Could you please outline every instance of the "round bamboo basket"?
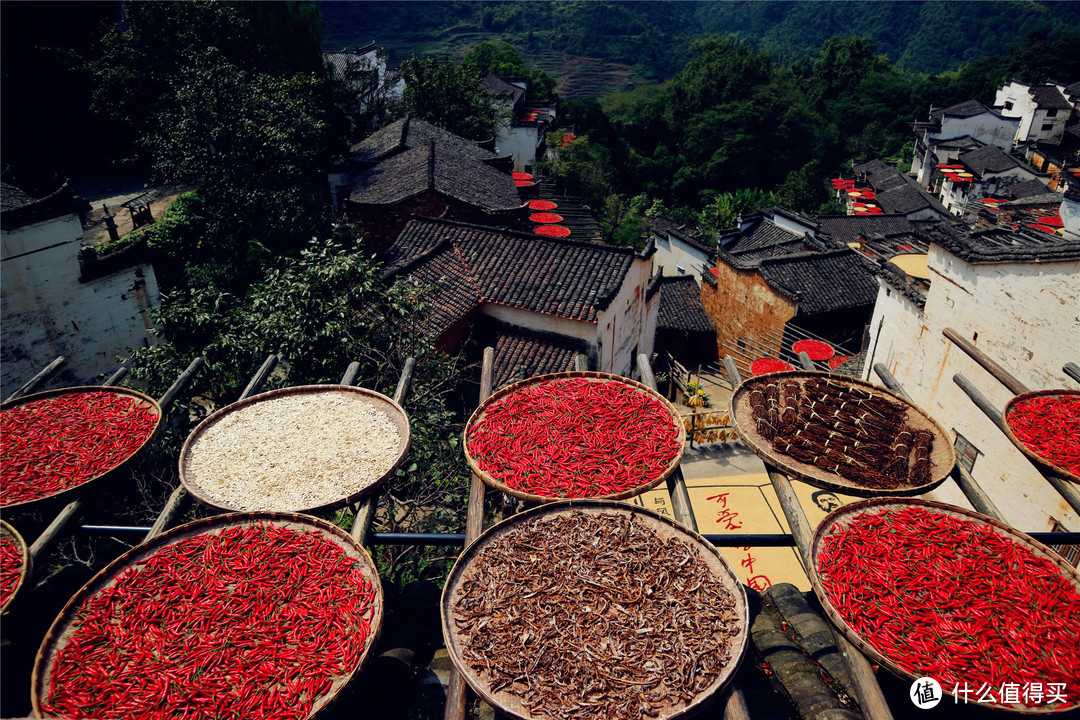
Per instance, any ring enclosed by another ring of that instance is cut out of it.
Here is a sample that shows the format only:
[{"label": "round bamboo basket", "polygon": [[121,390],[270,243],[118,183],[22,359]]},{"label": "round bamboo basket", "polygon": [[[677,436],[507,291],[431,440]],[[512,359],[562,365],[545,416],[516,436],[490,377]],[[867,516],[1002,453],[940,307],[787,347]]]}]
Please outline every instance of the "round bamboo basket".
[{"label": "round bamboo basket", "polygon": [[[240,413],[258,412],[261,405],[268,401],[287,396],[345,394],[358,398],[383,415],[396,427],[401,438],[396,457],[384,472],[358,489],[314,506],[304,507],[272,507],[265,510],[280,512],[315,513],[338,508],[352,503],[376,489],[392,475],[405,459],[411,444],[410,424],[404,409],[392,399],[372,390],[344,385],[309,385],[270,391],[236,402],[217,411],[205,419],[190,433],[183,446],[179,458],[179,475],[184,486],[202,504],[219,511],[232,512],[246,510],[234,506],[208,492],[200,483],[200,479],[192,470],[192,452],[204,436],[220,421]],[[295,484],[302,485],[305,480],[303,474],[295,478]],[[351,428],[341,428],[342,436],[351,431]],[[314,417],[311,422],[318,423]]]},{"label": "round bamboo basket", "polygon": [[[783,471],[790,476],[818,488],[861,497],[922,495],[940,484],[950,475],[955,463],[955,452],[944,428],[921,409],[902,396],[870,383],[831,373],[804,371],[783,371],[748,379],[738,386],[731,399],[730,416],[739,438],[759,457]],[[869,488],[837,474],[775,451],[770,441],[760,435],[751,414],[752,410],[749,400],[750,392],[772,382],[793,380],[801,384],[815,377],[826,377],[835,382],[864,390],[899,403],[907,408],[905,422],[912,430],[927,430],[934,434],[933,448],[930,455],[931,480],[925,484],[887,489]]]},{"label": "round bamboo basket", "polygon": [[[155,439],[161,427],[163,412],[159,404],[153,399],[137,391],[119,387],[85,386],[77,386],[68,388],[50,390],[25,396],[0,406],[0,411],[42,400],[65,395],[92,392],[106,392],[133,398],[138,404],[154,413],[157,417],[157,421],[153,429],[139,446],[122,461],[105,471],[89,477],[69,488],[40,498],[0,505],[4,511],[20,511],[36,509],[48,504],[65,504],[89,489],[91,485],[98,486],[117,479],[122,475],[122,471]],[[108,428],[103,426],[102,431],[107,432]]]},{"label": "round bamboo basket", "polygon": [[[600,383],[618,383],[660,402],[667,411],[677,431],[678,451],[658,476],[633,488],[614,494],[599,496],[591,499],[612,500],[624,500],[651,490],[667,480],[678,467],[683,455],[686,433],[680,414],[663,396],[642,383],[616,375],[591,371],[568,371],[537,376],[511,384],[499,390],[478,406],[466,424],[462,443],[466,459],[473,472],[488,485],[506,494],[530,503],[541,504],[568,499],[564,497],[540,495],[511,487],[500,479],[480,468],[476,459],[470,451],[468,439],[471,429],[482,422],[488,409],[495,403],[521,389],[546,382],[565,378],[584,379]],[[541,472],[546,468],[538,467]]]},{"label": "round bamboo basket", "polygon": [[[35,658],[31,682],[32,705],[35,717],[50,717],[43,714],[42,703],[47,697],[52,683],[52,668],[58,654],[70,640],[75,632],[79,611],[84,602],[116,582],[117,576],[129,569],[144,564],[157,552],[165,547],[205,533],[218,533],[230,527],[268,523],[306,533],[318,533],[321,539],[338,546],[350,557],[359,562],[366,579],[370,580],[374,589],[373,614],[364,648],[355,666],[334,679],[330,689],[317,698],[307,718],[313,718],[333,702],[355,677],[367,659],[371,649],[376,644],[382,623],[384,608],[383,592],[373,560],[363,547],[340,528],[320,519],[295,513],[271,513],[267,512],[219,515],[195,521],[165,532],[123,554],[96,575],[67,602],[45,636]],[[277,647],[285,647],[285,639],[277,645],[267,641],[266,651],[269,655]]]},{"label": "round bamboo basket", "polygon": [[19,532],[12,526],[4,520],[0,520],[0,538],[13,541],[20,550],[22,561],[17,582],[10,594],[0,607],[0,613],[7,612],[9,608],[13,607],[20,593],[25,587],[28,579],[32,572],[32,557],[29,552],[29,547]]},{"label": "round bamboo basket", "polygon": [[[916,506],[938,513],[981,525],[987,525],[1000,535],[1016,542],[1035,555],[1049,560],[1057,566],[1063,576],[1080,591],[1080,572],[1051,549],[1027,535],[998,520],[982,514],[939,502],[912,498],[878,498],[858,501],[835,510],[823,520],[815,532],[811,547],[811,566],[808,572],[813,589],[830,621],[857,647],[874,662],[908,683],[913,683],[918,677],[899,666],[895,660],[883,654],[859,633],[851,627],[830,601],[818,572],[818,557],[827,536],[834,528],[843,528],[851,524],[857,516],[867,511],[872,512]],[[1019,714],[1042,715],[1069,712],[1076,709],[1075,703],[1067,706],[1027,706],[1019,704],[979,703],[985,707]],[[963,702],[943,683],[941,687],[944,694],[959,702]],[[1003,578],[1001,582],[1015,582],[1009,578]],[[1068,690],[1075,699],[1075,688]],[[931,556],[926,562],[934,562]]]},{"label": "round bamboo basket", "polygon": [[469,579],[471,567],[487,546],[523,524],[578,512],[597,515],[617,513],[636,518],[663,540],[681,542],[693,548],[708,567],[711,577],[719,582],[734,601],[737,627],[730,638],[730,661],[708,686],[689,701],[659,708],[657,717],[665,720],[692,715],[706,707],[730,682],[745,655],[749,639],[750,619],[746,592],[736,574],[717,549],[700,535],[672,520],[641,507],[620,502],[591,499],[578,499],[546,504],[522,512],[489,528],[460,555],[447,580],[440,603],[444,641],[452,662],[471,688],[498,712],[520,720],[539,720],[542,716],[534,714],[524,705],[520,697],[503,689],[494,690],[490,682],[464,660],[462,650],[468,640],[458,627],[454,605],[463,585]]},{"label": "round bamboo basket", "polygon": [[[1080,477],[1076,473],[1041,456],[1030,449],[1014,434],[1008,419],[1010,413],[1017,404],[1034,398],[1059,396],[1080,397],[1080,391],[1062,390],[1047,390],[1031,392],[1015,396],[1006,405],[1002,414],[1002,427],[1005,433],[1016,447],[1027,457],[1038,466],[1071,481],[1080,483]],[[1080,427],[1074,429],[1080,437]],[[1078,441],[1076,436],[1073,441]]]}]

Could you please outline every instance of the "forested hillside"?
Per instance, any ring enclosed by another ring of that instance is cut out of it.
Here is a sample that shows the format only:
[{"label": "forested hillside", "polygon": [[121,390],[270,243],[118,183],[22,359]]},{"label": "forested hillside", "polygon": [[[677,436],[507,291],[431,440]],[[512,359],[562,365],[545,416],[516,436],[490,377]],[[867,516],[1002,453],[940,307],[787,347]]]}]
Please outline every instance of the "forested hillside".
[{"label": "forested hillside", "polygon": [[968,61],[1000,52],[1005,45],[1034,30],[1050,38],[1080,27],[1080,2],[791,2],[772,0],[761,2],[695,2],[435,2],[377,3],[319,2],[326,21],[325,49],[359,45],[375,40],[392,51],[399,62],[413,53],[438,53],[457,57],[482,40],[503,40],[516,46],[531,62],[560,78],[574,78],[559,88],[567,98],[620,90],[632,85],[665,80],[676,74],[691,57],[691,42],[706,36],[731,35],[785,63],[812,56],[832,36],[868,36],[899,71],[934,74],[957,69]]}]

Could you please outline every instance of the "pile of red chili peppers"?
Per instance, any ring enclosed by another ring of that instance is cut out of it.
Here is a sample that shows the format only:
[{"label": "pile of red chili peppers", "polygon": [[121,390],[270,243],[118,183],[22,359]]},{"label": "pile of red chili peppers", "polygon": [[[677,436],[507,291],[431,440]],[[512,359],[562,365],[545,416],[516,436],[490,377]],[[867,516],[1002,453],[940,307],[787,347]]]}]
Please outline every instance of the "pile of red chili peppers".
[{"label": "pile of red chili peppers", "polygon": [[1048,395],[1035,397],[1015,403],[1010,409],[1007,418],[1010,428],[1015,436],[1034,453],[1052,464],[1068,469],[1075,474],[1080,475],[1080,395]]},{"label": "pile of red chili peppers", "polygon": [[561,378],[524,386],[498,399],[487,407],[480,421],[470,426],[466,441],[470,453],[481,469],[511,488],[544,497],[576,498],[615,495],[650,483],[660,477],[681,449],[678,428],[670,411],[661,401],[622,382],[577,378]]},{"label": "pile of red chili peppers", "polygon": [[806,352],[809,358],[814,361],[824,361],[833,357],[835,353],[834,347],[825,342],[809,339],[805,339],[794,343],[792,350],[797,355],[801,352]]},{"label": "pile of red chili peppers", "polygon": [[831,603],[850,626],[883,655],[917,677],[932,676],[950,693],[956,685],[1000,689],[1005,683],[1067,683],[1067,704],[1078,703],[1076,680],[1080,675],[1080,593],[1055,564],[987,525],[915,506],[866,512],[856,516],[850,524],[827,535],[817,561],[817,569]]},{"label": "pile of red chili peppers", "polygon": [[267,524],[253,524],[195,535],[165,546],[119,574],[114,582],[86,600],[79,609],[70,635],[55,657],[42,710],[58,717],[103,717],[137,719],[192,717],[251,719],[307,717],[316,701],[330,690],[336,680],[355,669],[370,638],[376,588],[364,575],[359,562],[318,532],[305,532]]},{"label": "pile of red chili peppers", "polygon": [[156,411],[129,395],[105,390],[67,393],[11,407],[0,412],[0,433],[4,438],[0,459],[0,505],[4,506],[43,498],[79,485],[114,468],[136,451],[152,433],[159,419]]},{"label": "pile of red chili peppers", "polygon": [[21,547],[12,538],[5,536],[0,541],[0,606],[5,605],[18,587],[23,567],[23,555]]}]

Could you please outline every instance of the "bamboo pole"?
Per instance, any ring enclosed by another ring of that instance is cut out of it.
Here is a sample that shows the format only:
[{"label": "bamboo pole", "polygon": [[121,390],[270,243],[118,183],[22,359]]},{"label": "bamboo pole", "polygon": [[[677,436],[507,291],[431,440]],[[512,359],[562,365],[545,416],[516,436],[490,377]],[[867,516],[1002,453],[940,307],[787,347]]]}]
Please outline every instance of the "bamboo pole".
[{"label": "bamboo pole", "polygon": [[[867,720],[891,720],[892,714],[885,700],[878,682],[866,658],[840,632],[834,632],[837,647],[848,664],[858,702]],[[806,568],[811,567],[811,553],[812,531],[789,479],[768,463],[763,463],[789,525],[800,559]],[[733,374],[730,379],[735,386],[742,383],[732,359],[728,356],[724,359],[725,365]]]},{"label": "bamboo pole", "polygon": [[[377,489],[368,495],[360,505],[355,515],[350,533],[357,542],[365,545],[375,516],[381,492]],[[416,365],[416,359],[410,356],[405,362],[393,395],[393,400],[399,404],[403,403],[405,397],[409,391]],[[353,363],[356,367],[357,372],[350,377],[351,366],[342,380],[342,384],[351,385],[355,382],[359,368],[358,363]]]},{"label": "bamboo pole", "polygon": [[[1003,521],[1004,517],[986,493],[957,458],[952,473],[953,478],[974,508],[979,512]],[[887,369],[883,364],[878,363],[873,366],[874,370],[889,389],[901,395],[911,402],[911,397],[899,382]]]},{"label": "bamboo pole", "polygon": [[1063,372],[1076,381],[1080,383],[1080,366],[1073,362],[1068,362],[1063,367]]},{"label": "bamboo pole", "polygon": [[[470,478],[470,490],[466,522],[465,544],[466,548],[481,534],[483,522],[484,490],[484,483],[474,472]],[[455,667],[452,666],[447,689],[447,699],[444,711],[444,720],[464,720],[467,708],[467,691],[465,680]],[[486,346],[483,353],[483,360],[481,373],[480,402],[484,402],[492,393],[494,349]]]},{"label": "bamboo pole", "polygon": [[9,402],[32,392],[39,388],[44,382],[66,362],[65,356],[58,356],[28,381],[5,399],[3,402]]},{"label": "bamboo pole", "polygon": [[[189,495],[182,484],[178,484],[174,489],[162,510],[150,530],[143,539],[144,543],[166,530],[183,510],[189,499]],[[252,377],[238,399],[241,400],[257,392],[276,366],[278,358],[272,353],[263,363]],[[201,368],[202,359],[197,357],[188,370]],[[173,393],[173,387],[166,394]],[[193,370],[190,375],[195,375]],[[175,392],[170,399],[175,396]]]},{"label": "bamboo pole", "polygon": [[945,328],[941,333],[967,354],[1014,394],[1022,394],[1032,391],[1028,387],[1016,378],[1003,367],[968,341],[952,328]]}]

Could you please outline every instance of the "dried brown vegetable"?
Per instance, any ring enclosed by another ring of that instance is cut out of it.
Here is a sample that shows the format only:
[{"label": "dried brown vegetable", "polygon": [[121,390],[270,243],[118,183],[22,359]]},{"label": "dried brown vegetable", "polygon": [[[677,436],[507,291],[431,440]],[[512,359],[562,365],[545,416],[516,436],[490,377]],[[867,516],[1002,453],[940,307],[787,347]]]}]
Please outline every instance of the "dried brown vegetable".
[{"label": "dried brown vegetable", "polygon": [[818,467],[864,487],[879,489],[920,486],[930,482],[933,433],[909,427],[906,422],[906,407],[900,403],[862,388],[826,378],[811,378],[802,383],[782,378],[765,384],[763,390],[752,390],[748,396],[759,436],[771,442],[773,449],[800,462]]},{"label": "dried brown vegetable", "polygon": [[741,625],[734,595],[719,581],[697,549],[677,538],[664,539],[630,513],[587,513],[578,511],[530,519],[494,540],[471,560],[454,601],[452,617],[461,635],[461,655],[493,692],[511,692],[535,717],[633,719],[656,716],[663,710],[692,701],[731,663]]}]

